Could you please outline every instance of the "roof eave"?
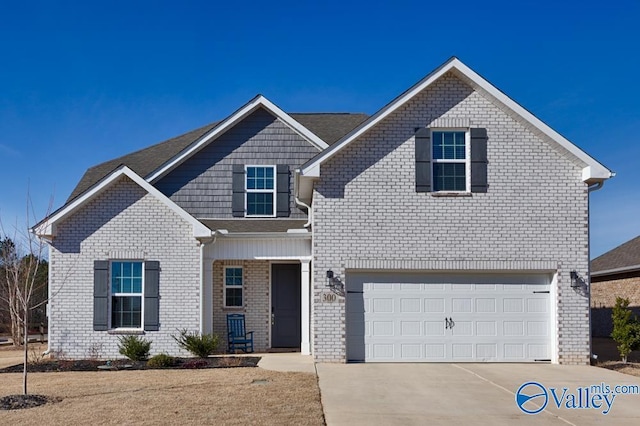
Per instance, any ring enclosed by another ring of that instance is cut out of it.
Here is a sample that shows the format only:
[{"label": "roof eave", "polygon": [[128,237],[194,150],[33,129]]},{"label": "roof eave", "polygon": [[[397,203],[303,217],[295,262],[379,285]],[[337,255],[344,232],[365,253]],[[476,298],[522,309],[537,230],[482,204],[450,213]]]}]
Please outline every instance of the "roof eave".
[{"label": "roof eave", "polygon": [[583,181],[590,181],[594,182],[606,180],[614,176],[615,174],[543,122],[498,89],[477,73],[463,63],[457,57],[453,57],[388,104],[335,144],[306,163],[301,168],[301,174],[305,176],[320,176],[321,165],[335,155],[342,149],[406,103],[449,71],[453,71],[460,76],[473,87],[481,90],[530,123],[534,127],[564,148],[576,158],[585,165],[583,172]]},{"label": "roof eave", "polygon": [[321,151],[327,148],[328,144],[281,109],[262,95],[258,95],[204,135],[192,143],[189,147],[170,159],[158,168],[145,177],[146,180],[152,183],[164,176],[176,167],[205,147],[209,142],[214,140],[259,108],[264,108],[283,122],[294,131],[316,148]]},{"label": "roof eave", "polygon": [[121,176],[126,176],[156,198],[186,221],[192,225],[192,233],[194,238],[206,238],[211,237],[212,233],[210,229],[193,217],[137,174],[132,170],[126,166],[121,166],[106,176],[96,184],[81,195],[75,198],[72,202],[65,205],[49,216],[32,228],[32,230],[37,236],[48,239],[53,239],[56,235],[56,227],[59,222],[70,216],[85,206],[94,199],[101,193],[113,185]]}]

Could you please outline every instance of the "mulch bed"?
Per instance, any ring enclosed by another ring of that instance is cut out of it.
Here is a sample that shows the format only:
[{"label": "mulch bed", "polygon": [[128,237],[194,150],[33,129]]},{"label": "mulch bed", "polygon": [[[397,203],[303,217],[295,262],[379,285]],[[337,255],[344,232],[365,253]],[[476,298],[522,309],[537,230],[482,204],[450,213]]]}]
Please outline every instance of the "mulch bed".
[{"label": "mulch bed", "polygon": [[20,394],[18,395],[10,395],[0,398],[0,410],[12,410],[19,409],[32,408],[52,402],[57,402],[44,395],[30,394],[26,395]]},{"label": "mulch bed", "polygon": [[[194,358],[175,358],[175,365],[171,367],[161,367],[172,369],[192,369],[215,368],[252,367],[256,367],[261,358],[260,357],[246,356],[239,357],[235,356],[224,357]],[[44,360],[42,361],[28,364],[28,372],[56,372],[79,371],[100,371],[106,367],[98,368],[107,365],[107,361],[101,360]],[[133,361],[120,359],[109,362],[109,367],[105,370],[135,370],[156,369],[160,367],[152,367],[148,366],[146,361]],[[23,371],[23,364],[20,364],[0,369],[0,373],[19,373]]]}]

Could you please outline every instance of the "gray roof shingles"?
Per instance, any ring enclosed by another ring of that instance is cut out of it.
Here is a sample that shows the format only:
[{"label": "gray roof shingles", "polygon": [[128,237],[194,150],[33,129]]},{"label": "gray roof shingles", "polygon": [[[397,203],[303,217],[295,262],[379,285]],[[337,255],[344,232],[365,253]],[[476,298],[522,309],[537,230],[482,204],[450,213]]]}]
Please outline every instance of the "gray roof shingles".
[{"label": "gray roof shingles", "polygon": [[639,236],[613,249],[594,259],[591,263],[591,269],[592,273],[597,273],[603,271],[608,271],[623,268],[629,268],[640,265],[640,236]]},{"label": "gray roof shingles", "polygon": [[[168,161],[215,127],[220,122],[214,122],[194,130],[135,152],[100,164],[92,167],[87,170],[69,197],[67,203],[79,196],[121,165],[125,165],[142,177],[146,176]],[[337,141],[365,120],[369,116],[359,113],[291,113],[290,116],[330,145]]]}]

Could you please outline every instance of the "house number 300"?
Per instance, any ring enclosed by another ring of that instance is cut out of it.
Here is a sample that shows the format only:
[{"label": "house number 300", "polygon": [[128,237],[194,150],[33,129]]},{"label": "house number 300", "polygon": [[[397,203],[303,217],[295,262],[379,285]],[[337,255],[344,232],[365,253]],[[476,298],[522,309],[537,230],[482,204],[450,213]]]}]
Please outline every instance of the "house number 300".
[{"label": "house number 300", "polygon": [[334,302],[337,300],[337,296],[335,294],[331,293],[323,293],[322,296],[322,302],[327,302],[329,303]]}]

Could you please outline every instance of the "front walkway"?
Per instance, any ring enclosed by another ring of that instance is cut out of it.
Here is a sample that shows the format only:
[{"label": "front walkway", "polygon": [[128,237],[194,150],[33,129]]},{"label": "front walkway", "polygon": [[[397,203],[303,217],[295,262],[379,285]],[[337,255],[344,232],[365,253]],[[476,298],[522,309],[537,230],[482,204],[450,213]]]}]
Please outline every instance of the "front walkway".
[{"label": "front walkway", "polygon": [[269,370],[284,372],[302,372],[316,374],[316,370],[312,355],[303,355],[297,351],[292,353],[265,353],[249,354],[262,357],[257,367]]}]

